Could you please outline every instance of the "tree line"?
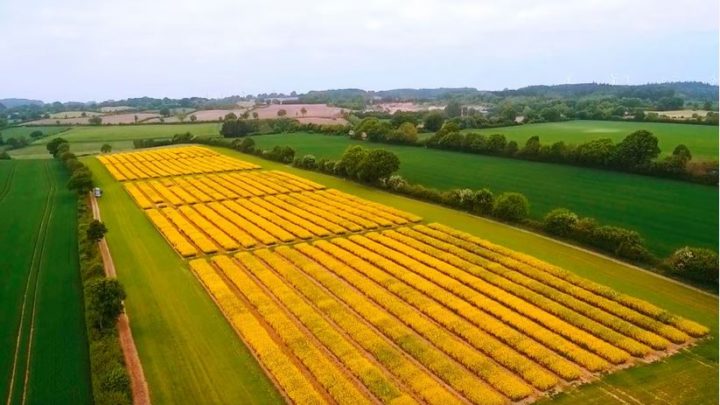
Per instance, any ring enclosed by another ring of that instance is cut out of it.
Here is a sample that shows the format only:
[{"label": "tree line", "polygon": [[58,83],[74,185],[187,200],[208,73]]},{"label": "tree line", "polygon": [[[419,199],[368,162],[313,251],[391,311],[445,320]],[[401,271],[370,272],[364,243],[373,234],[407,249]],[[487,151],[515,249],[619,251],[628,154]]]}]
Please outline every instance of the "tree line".
[{"label": "tree line", "polygon": [[118,318],[123,311],[123,301],[126,297],[124,289],[118,280],[106,277],[98,243],[108,231],[104,223],[93,218],[89,205],[83,197],[93,188],[92,174],[87,166],[79,160],[70,150],[70,144],[64,138],[55,138],[47,144],[47,150],[56,159],[62,161],[71,175],[66,187],[77,192],[79,197],[78,210],[78,253],[83,289],[86,329],[88,336],[93,402],[99,405],[130,405],[132,401],[130,382],[119,340],[116,324]]},{"label": "tree line", "polygon": [[593,140],[576,145],[559,141],[552,144],[542,144],[539,136],[531,136],[522,146],[500,134],[486,135],[472,132],[466,133],[462,132],[463,126],[453,119],[447,120],[442,112],[429,112],[423,118],[423,130],[435,133],[425,140],[419,140],[417,114],[411,113],[394,114],[391,120],[382,120],[374,116],[368,116],[359,121],[349,133],[350,138],[382,143],[401,144],[511,158],[605,169],[661,177],[665,177],[711,185],[717,184],[718,180],[717,162],[692,162],[692,153],[686,145],[678,145],[669,156],[660,158],[659,140],[653,133],[643,130],[635,131],[617,143],[607,138]]}]

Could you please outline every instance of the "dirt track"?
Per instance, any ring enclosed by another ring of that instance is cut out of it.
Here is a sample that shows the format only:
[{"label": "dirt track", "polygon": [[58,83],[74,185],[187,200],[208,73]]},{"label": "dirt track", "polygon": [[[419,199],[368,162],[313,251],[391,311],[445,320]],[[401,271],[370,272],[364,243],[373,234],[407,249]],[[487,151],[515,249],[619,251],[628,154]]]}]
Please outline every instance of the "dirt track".
[{"label": "dirt track", "polygon": [[[151,405],[149,391],[137,350],[132,335],[129,319],[125,313],[121,313],[117,323],[120,341],[127,369],[130,377],[133,400],[134,405]],[[105,239],[102,239],[99,244],[106,276],[116,278],[116,272],[109,249]],[[93,213],[93,218],[100,220],[100,213],[97,201],[94,196],[89,196]]]}]

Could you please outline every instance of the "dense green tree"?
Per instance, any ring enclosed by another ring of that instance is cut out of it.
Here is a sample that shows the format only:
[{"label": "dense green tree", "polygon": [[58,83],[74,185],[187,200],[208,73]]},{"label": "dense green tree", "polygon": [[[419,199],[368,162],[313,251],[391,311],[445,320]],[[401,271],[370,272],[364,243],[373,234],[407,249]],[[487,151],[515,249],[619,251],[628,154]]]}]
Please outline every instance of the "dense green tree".
[{"label": "dense green tree", "polygon": [[527,199],[523,194],[512,192],[507,192],[499,195],[494,203],[493,210],[493,215],[499,218],[510,221],[519,221],[528,217],[529,213],[529,203]]},{"label": "dense green tree", "polygon": [[41,138],[44,135],[42,131],[40,130],[36,130],[30,133],[30,138],[35,139]]},{"label": "dense green tree", "polygon": [[540,153],[541,144],[538,136],[532,136],[527,140],[525,146],[517,153],[521,156],[532,159],[537,157]]},{"label": "dense green tree", "polygon": [[75,171],[71,176],[66,186],[71,190],[78,192],[78,194],[84,194],[90,191],[94,186],[91,174],[87,169],[81,169]]},{"label": "dense green tree", "polygon": [[382,149],[373,149],[368,152],[361,161],[358,167],[357,176],[358,179],[363,181],[372,183],[386,178],[399,169],[400,162],[398,157],[392,152]]},{"label": "dense green tree", "polygon": [[86,285],[85,289],[88,299],[89,306],[88,310],[90,319],[93,327],[99,330],[105,330],[114,327],[118,317],[123,311],[123,301],[126,297],[124,289],[117,279],[101,277],[90,280]]},{"label": "dense green tree", "polygon": [[96,219],[95,219],[90,222],[86,231],[86,235],[88,240],[95,242],[99,242],[104,236],[108,230],[104,223]]},{"label": "dense green tree", "polygon": [[479,190],[475,191],[473,198],[472,205],[472,211],[479,214],[483,215],[487,215],[491,213],[493,208],[494,202],[494,195],[489,189],[484,188]]},{"label": "dense green tree", "polygon": [[103,153],[107,153],[111,152],[112,148],[113,147],[109,144],[106,143],[101,146],[101,152]]},{"label": "dense green tree", "polygon": [[601,139],[592,140],[577,146],[573,155],[576,162],[583,165],[596,166],[606,166],[612,158],[615,148],[615,146],[612,140],[608,138],[603,138]]},{"label": "dense green tree", "polygon": [[102,117],[100,116],[93,116],[88,119],[88,123],[91,125],[93,125],[98,126],[102,124]]},{"label": "dense green tree", "polygon": [[232,112],[230,112],[224,116],[224,121],[236,121],[238,118],[236,114]]},{"label": "dense green tree", "polygon": [[573,231],[575,226],[580,218],[576,214],[569,210],[564,208],[558,208],[551,211],[544,217],[543,226],[545,230],[549,233],[560,236],[569,236]]},{"label": "dense green tree", "polygon": [[389,132],[386,136],[386,140],[391,143],[409,144],[413,144],[417,143],[418,137],[418,132],[416,127],[414,123],[408,122],[404,122],[395,130]]},{"label": "dense green tree", "polygon": [[428,113],[425,117],[423,121],[423,128],[425,131],[434,132],[438,131],[442,127],[445,120],[445,117],[443,113],[438,111],[433,111]]},{"label": "dense green tree", "polygon": [[676,274],[687,278],[706,282],[717,283],[718,279],[718,254],[710,249],[691,247],[685,247],[677,250],[667,259],[666,263],[672,271]]},{"label": "dense green tree", "polygon": [[360,164],[364,159],[368,153],[367,149],[357,145],[355,145],[347,148],[343,154],[337,166],[337,170],[339,170],[341,175],[344,175],[348,177],[355,178],[359,168]]},{"label": "dense green tree", "polygon": [[285,117],[287,115],[287,111],[284,109],[279,109],[277,112],[277,116],[280,117]]},{"label": "dense green tree", "polygon": [[159,109],[159,114],[164,117],[169,117],[171,114],[171,112],[169,108],[167,107],[163,107]]},{"label": "dense green tree", "polygon": [[658,138],[649,132],[644,130],[640,130],[630,134],[619,143],[616,147],[613,154],[613,163],[619,167],[630,168],[646,165],[658,156],[660,152],[658,145]]},{"label": "dense green tree", "polygon": [[66,139],[59,137],[53,139],[46,144],[46,148],[51,155],[56,155],[58,148],[61,144],[69,142]]},{"label": "dense green tree", "polygon": [[491,153],[498,154],[502,153],[505,149],[507,142],[506,137],[502,134],[492,134],[489,138],[487,144],[487,150]]}]

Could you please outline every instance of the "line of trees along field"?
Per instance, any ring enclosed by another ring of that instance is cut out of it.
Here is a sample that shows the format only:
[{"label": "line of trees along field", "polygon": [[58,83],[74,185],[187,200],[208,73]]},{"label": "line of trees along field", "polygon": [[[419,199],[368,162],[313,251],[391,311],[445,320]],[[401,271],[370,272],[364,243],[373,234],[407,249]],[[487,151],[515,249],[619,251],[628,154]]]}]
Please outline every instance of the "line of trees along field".
[{"label": "line of trees along field", "polygon": [[660,158],[659,140],[654,134],[644,130],[634,131],[617,144],[608,138],[592,140],[578,145],[561,141],[550,144],[542,144],[539,136],[531,136],[523,146],[514,141],[508,141],[503,134],[493,134],[489,136],[477,133],[461,133],[464,127],[458,124],[458,120],[448,119],[441,112],[432,112],[424,116],[423,129],[435,132],[432,136],[423,140],[419,139],[417,127],[417,117],[407,113],[397,114],[389,121],[382,121],[375,117],[366,117],[356,124],[351,133],[351,137],[372,142],[410,145],[519,159],[606,169],[661,177],[665,177],[711,185],[716,185],[718,181],[717,161],[705,162],[692,162],[692,153],[686,145],[681,144],[676,146],[671,155]]},{"label": "line of trees along field", "polygon": [[106,277],[98,244],[108,230],[103,223],[92,218],[92,213],[86,198],[94,186],[91,172],[70,150],[70,145],[64,138],[55,138],[46,145],[47,150],[56,159],[62,161],[71,174],[67,187],[78,193],[78,251],[84,294],[86,324],[90,348],[90,364],[94,404],[119,405],[132,403],[130,381],[119,340],[116,324],[119,316],[123,311],[123,301],[126,297],[124,289],[117,279]]}]

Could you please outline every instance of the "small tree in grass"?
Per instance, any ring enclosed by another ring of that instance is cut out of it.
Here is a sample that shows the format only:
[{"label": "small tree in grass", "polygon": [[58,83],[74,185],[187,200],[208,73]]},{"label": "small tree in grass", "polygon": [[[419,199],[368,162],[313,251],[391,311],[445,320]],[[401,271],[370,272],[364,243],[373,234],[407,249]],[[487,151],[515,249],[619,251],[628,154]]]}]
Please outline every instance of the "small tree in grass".
[{"label": "small tree in grass", "polygon": [[499,218],[510,221],[519,221],[526,218],[529,214],[529,203],[527,199],[523,194],[512,192],[508,192],[500,195],[495,201],[493,209],[493,215]]},{"label": "small tree in grass", "polygon": [[104,223],[96,219],[91,221],[86,231],[87,238],[92,241],[97,242],[101,240],[108,231]]},{"label": "small tree in grass", "polygon": [[103,153],[107,153],[111,152],[112,148],[112,146],[111,145],[106,143],[101,146],[101,152]]},{"label": "small tree in grass", "polygon": [[116,279],[104,278],[97,278],[87,282],[85,290],[89,297],[89,316],[93,327],[101,331],[114,326],[118,317],[123,311],[123,305],[122,301],[127,297],[123,287]]}]

